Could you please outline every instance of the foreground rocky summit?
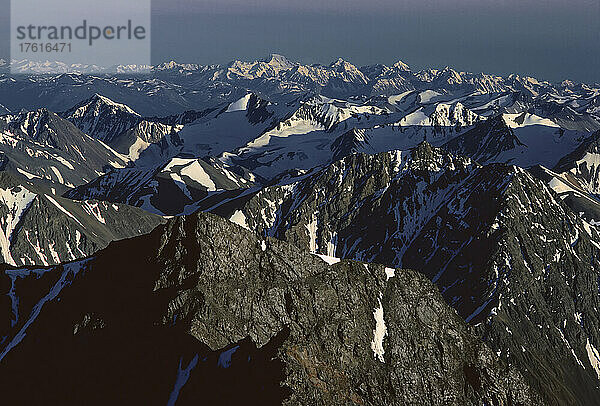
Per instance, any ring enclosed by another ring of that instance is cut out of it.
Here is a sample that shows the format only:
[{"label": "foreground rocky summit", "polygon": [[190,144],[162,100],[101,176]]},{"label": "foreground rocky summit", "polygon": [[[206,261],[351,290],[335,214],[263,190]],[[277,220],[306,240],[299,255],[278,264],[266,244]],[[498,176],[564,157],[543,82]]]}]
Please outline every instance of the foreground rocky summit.
[{"label": "foreground rocky summit", "polygon": [[230,404],[241,401],[245,404],[464,405],[533,405],[541,402],[516,370],[499,359],[446,303],[431,282],[419,273],[316,256],[283,241],[258,236],[214,215],[201,214],[173,219],[149,235],[114,243],[90,259],[49,268],[4,269],[0,281],[2,314],[0,365],[0,387],[12,404]]},{"label": "foreground rocky summit", "polygon": [[546,185],[521,168],[502,164],[480,165],[468,158],[453,155],[424,143],[412,151],[395,151],[374,155],[354,154],[294,183],[272,186],[223,204],[213,210],[261,234],[283,239],[320,254],[384,264],[389,267],[414,269],[422,272],[437,284],[447,302],[468,322],[474,326],[487,344],[511,365],[520,369],[526,378],[542,395],[546,404],[573,405],[593,405],[600,397],[599,309],[600,305],[600,237],[595,227],[578,216]]}]

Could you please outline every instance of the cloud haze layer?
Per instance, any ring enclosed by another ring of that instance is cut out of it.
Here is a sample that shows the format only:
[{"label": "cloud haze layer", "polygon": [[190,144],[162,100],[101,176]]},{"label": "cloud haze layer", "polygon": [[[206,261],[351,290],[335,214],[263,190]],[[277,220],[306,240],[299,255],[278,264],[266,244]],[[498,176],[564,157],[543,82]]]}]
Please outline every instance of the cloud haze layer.
[{"label": "cloud haze layer", "polygon": [[207,0],[200,2],[188,0],[154,0],[155,60],[161,60],[171,56],[177,59],[205,63],[223,63],[235,58],[256,58],[276,51],[303,62],[327,63],[338,57],[348,58],[357,65],[394,62],[401,59],[416,68],[450,65],[459,69],[502,74],[516,72],[554,81],[570,78],[575,80],[593,82],[600,81],[600,2],[584,0],[564,1],[468,0],[408,1],[376,0],[367,2],[360,0],[331,1],[301,0],[282,1],[276,0]]},{"label": "cloud haze layer", "polygon": [[[381,0],[153,0],[153,62],[157,63],[169,59],[206,64],[227,62],[233,59],[255,59],[276,52],[305,63],[329,63],[338,57],[343,57],[358,65],[381,63],[389,64],[401,59],[414,68],[451,66],[463,70],[503,74],[514,73],[527,74],[553,81],[569,78],[577,81],[600,82],[600,2],[596,0],[417,0],[406,1]],[[7,36],[7,17],[4,13],[0,18],[0,34]],[[5,55],[5,46],[0,41],[0,55]]]},{"label": "cloud haze layer", "polygon": [[593,0],[574,0],[569,2],[562,0],[415,0],[408,1],[396,0],[331,0],[327,1],[317,0],[188,0],[155,0],[154,7],[157,12],[165,12],[184,11],[194,13],[212,13],[216,12],[228,14],[254,12],[258,13],[279,12],[332,12],[346,14],[358,13],[383,14],[402,12],[412,12],[451,11],[475,9],[479,11],[488,11],[507,10],[516,12],[527,10],[538,12],[550,11],[556,13],[577,9],[589,8],[598,4]]}]

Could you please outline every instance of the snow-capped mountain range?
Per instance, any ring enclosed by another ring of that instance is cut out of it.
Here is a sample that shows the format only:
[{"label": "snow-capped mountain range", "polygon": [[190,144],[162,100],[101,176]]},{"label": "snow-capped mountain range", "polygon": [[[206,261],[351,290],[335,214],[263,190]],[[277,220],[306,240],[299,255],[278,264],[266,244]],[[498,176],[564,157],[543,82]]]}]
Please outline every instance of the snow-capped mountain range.
[{"label": "snow-capped mountain range", "polygon": [[[556,84],[526,76],[475,74],[445,68],[414,71],[405,63],[358,67],[340,58],[329,65],[304,65],[275,54],[262,60],[215,65],[165,63],[151,67],[151,75],[138,74],[147,67],[122,67],[119,75],[106,74],[101,68],[59,75],[44,74],[45,65],[22,63],[23,76],[0,75],[0,247],[5,266],[0,274],[8,318],[0,334],[0,377],[38,376],[34,369],[23,372],[20,365],[48,351],[27,337],[67,344],[47,359],[50,365],[75,344],[78,356],[67,365],[83,369],[102,384],[113,359],[97,360],[98,369],[80,364],[99,347],[114,355],[114,363],[137,370],[136,378],[119,376],[132,403],[140,399],[140,383],[157,378],[162,400],[171,398],[161,370],[180,360],[173,398],[193,405],[198,394],[232,379],[249,379],[248,364],[267,375],[247,381],[270,388],[255,399],[295,404],[459,404],[588,405],[600,397],[600,284],[600,86],[566,81]],[[152,347],[172,339],[181,340],[183,353],[169,351],[142,362],[141,352],[128,360],[120,351],[141,330]],[[79,398],[98,387],[73,375],[66,365],[61,374],[80,383]],[[115,305],[102,301],[94,285],[107,289],[115,283]],[[106,402],[114,401],[117,390],[103,393]],[[56,334],[43,327],[57,324]],[[51,393],[51,385],[38,393]]]},{"label": "snow-capped mountain range", "polygon": [[[201,110],[212,107],[221,102],[241,97],[248,91],[256,93],[270,100],[278,96],[285,100],[309,93],[335,98],[355,98],[363,101],[370,98],[384,98],[415,90],[460,95],[496,95],[486,100],[488,110],[510,108],[514,103],[531,108],[563,110],[563,114],[576,113],[598,114],[598,84],[578,84],[568,80],[556,84],[526,76],[512,75],[505,77],[481,73],[458,72],[450,67],[415,71],[401,61],[392,66],[378,65],[358,67],[340,58],[329,65],[305,65],[291,61],[280,55],[272,55],[267,58],[251,62],[233,61],[225,65],[209,65],[183,64],[172,61],[151,67],[152,75],[133,75],[125,72],[135,72],[136,67],[123,67],[124,74],[114,75],[85,72],[54,75],[43,74],[45,64],[37,65],[23,62],[24,72],[30,75],[16,76],[0,75],[0,103],[12,111],[45,107],[54,111],[63,111],[73,106],[73,101],[83,101],[97,93],[129,106],[141,114],[150,116],[181,113],[186,110]],[[422,98],[430,98],[435,94],[430,92]]]}]

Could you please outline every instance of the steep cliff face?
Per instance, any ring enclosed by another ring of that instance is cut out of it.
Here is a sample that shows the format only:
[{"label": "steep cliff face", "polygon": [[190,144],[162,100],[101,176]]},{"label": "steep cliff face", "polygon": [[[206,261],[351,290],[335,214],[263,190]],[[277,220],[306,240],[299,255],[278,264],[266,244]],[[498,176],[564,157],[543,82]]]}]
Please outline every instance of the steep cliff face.
[{"label": "steep cliff face", "polygon": [[3,323],[1,330],[0,385],[13,404],[57,403],[64,404],[142,403],[147,404],[229,404],[242,401],[248,404],[329,404],[388,405],[392,404],[531,405],[541,403],[517,370],[498,358],[445,302],[428,279],[416,272],[316,256],[280,240],[259,237],[221,218],[206,213],[172,220],[149,235],[115,243],[92,258],[51,268],[35,269],[3,269],[1,280]]},{"label": "steep cliff face", "polygon": [[228,202],[214,210],[259,233],[284,239],[321,254],[415,269],[424,273],[437,284],[446,300],[469,323],[476,326],[479,333],[502,358],[521,369],[529,381],[541,391],[549,404],[588,404],[598,397],[599,345],[597,310],[600,306],[600,263],[598,259],[600,238],[596,229],[573,212],[542,182],[523,169],[499,164],[483,166],[423,144],[413,151],[385,153],[373,156],[359,154],[348,157],[297,183],[267,188],[250,197]]},{"label": "steep cliff face", "polygon": [[5,172],[0,172],[0,262],[15,266],[38,265],[52,265],[86,257],[105,247],[112,241],[136,236],[148,233],[165,221],[163,218],[126,205],[93,200],[75,201],[65,199],[49,192],[45,193],[31,182],[23,181]]},{"label": "steep cliff face", "polygon": [[482,163],[495,162],[502,157],[502,155],[514,150],[518,150],[525,146],[518,138],[510,127],[506,123],[501,115],[489,119],[480,123],[474,128],[468,131],[461,136],[455,138],[444,145],[445,149],[453,153],[466,155],[477,161]]},{"label": "steep cliff face", "polygon": [[71,123],[45,108],[32,111],[22,111],[18,114],[0,116],[0,168],[13,174],[60,190],[87,183],[110,168],[124,167],[127,163],[127,159],[99,141],[83,133]]},{"label": "steep cliff face", "polygon": [[600,175],[598,171],[598,164],[600,161],[600,130],[591,135],[574,151],[564,156],[552,170],[560,175],[568,181],[573,182],[573,187],[597,196],[600,192]]}]

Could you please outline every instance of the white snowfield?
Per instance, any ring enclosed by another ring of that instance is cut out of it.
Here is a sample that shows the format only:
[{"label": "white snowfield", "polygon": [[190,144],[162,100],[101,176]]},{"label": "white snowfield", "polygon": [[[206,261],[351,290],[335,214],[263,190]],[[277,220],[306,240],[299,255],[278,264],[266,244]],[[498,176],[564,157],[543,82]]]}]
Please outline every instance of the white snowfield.
[{"label": "white snowfield", "polygon": [[560,128],[560,126],[550,119],[543,118],[533,114],[525,113],[519,113],[517,114],[504,114],[503,116],[507,125],[511,128],[520,128],[530,126],[542,126],[554,128]]},{"label": "white snowfield", "polygon": [[239,111],[246,111],[247,109],[248,104],[250,100],[251,94],[249,94],[235,102],[230,104],[226,112],[229,113]]},{"label": "white snowfield", "polygon": [[8,213],[0,218],[0,247],[4,262],[11,265],[16,265],[11,253],[11,238],[23,214],[35,199],[37,195],[24,188],[16,188],[8,189],[0,189],[0,203],[4,206]]},{"label": "white snowfield", "polygon": [[209,191],[216,191],[217,189],[215,183],[204,169],[197,159],[188,159],[174,158],[169,163],[162,171],[166,173],[171,173],[171,177],[175,175],[171,172],[177,167],[179,167],[178,173],[176,179],[180,182],[186,183],[181,178],[182,175],[192,180],[205,187]]}]

